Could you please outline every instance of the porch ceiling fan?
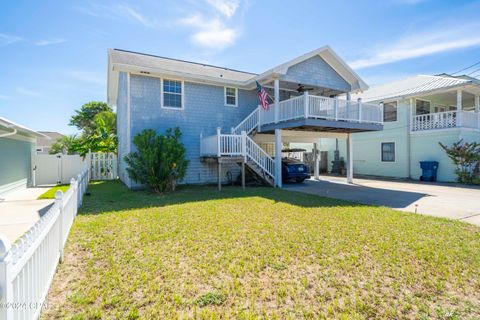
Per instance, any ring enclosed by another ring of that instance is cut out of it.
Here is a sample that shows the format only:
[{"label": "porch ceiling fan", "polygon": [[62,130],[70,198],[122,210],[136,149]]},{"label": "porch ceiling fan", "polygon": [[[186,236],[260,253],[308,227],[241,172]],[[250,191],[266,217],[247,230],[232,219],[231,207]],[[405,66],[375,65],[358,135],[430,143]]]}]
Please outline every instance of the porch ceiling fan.
[{"label": "porch ceiling fan", "polygon": [[298,84],[297,92],[300,93],[302,93],[306,91],[314,90],[314,88],[304,88],[306,87],[302,84]]}]

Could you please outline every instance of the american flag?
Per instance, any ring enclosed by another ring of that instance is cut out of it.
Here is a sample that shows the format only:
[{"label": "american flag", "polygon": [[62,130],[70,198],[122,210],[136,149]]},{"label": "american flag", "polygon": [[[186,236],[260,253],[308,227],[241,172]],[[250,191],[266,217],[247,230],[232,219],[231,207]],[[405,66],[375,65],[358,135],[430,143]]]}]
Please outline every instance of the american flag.
[{"label": "american flag", "polygon": [[268,102],[269,96],[265,89],[256,81],[256,87],[257,93],[259,97],[261,104],[264,110],[269,110],[269,100]]}]

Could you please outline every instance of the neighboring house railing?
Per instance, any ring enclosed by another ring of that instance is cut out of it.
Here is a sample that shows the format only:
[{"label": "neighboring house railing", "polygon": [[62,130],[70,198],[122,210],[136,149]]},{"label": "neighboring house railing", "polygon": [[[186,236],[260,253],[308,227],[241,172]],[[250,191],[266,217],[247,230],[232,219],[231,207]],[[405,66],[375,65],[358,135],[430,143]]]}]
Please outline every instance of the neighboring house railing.
[{"label": "neighboring house railing", "polygon": [[471,112],[465,111],[446,111],[448,112],[443,112],[419,115],[412,116],[412,123],[411,130],[414,131],[435,130],[437,129],[460,128],[465,128],[480,129],[480,113]]},{"label": "neighboring house railing", "polygon": [[64,193],[57,191],[55,202],[45,215],[25,234],[12,245],[6,238],[0,237],[0,284],[1,292],[0,319],[4,320],[17,319],[38,319],[41,312],[45,305],[45,300],[59,261],[63,261],[63,249],[78,209],[81,205],[83,197],[90,179],[89,169],[85,169],[78,175],[76,179],[72,178],[69,189]]},{"label": "neighboring house railing", "polygon": [[379,104],[365,103],[361,101],[354,101],[311,95],[305,92],[304,95],[285,100],[279,102],[279,110],[276,111],[274,105],[270,105],[269,111],[259,108],[259,124],[263,125],[298,119],[321,119],[337,121],[345,121],[361,123],[366,123],[383,124],[383,107]]}]

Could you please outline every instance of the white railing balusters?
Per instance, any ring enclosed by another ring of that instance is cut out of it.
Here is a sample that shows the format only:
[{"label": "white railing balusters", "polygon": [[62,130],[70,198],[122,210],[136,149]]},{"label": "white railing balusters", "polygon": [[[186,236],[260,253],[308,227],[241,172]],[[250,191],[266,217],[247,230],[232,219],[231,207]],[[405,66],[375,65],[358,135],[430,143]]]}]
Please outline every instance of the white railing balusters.
[{"label": "white railing balusters", "polygon": [[479,114],[477,113],[466,111],[458,111],[451,111],[428,114],[418,115],[412,116],[412,131],[419,131],[440,129],[444,129],[460,127],[467,128],[480,129]]},{"label": "white railing balusters", "polygon": [[242,131],[246,131],[247,134],[249,134],[254,130],[258,128],[260,115],[260,110],[258,109],[262,108],[259,106],[251,113],[236,127],[232,128],[231,134],[241,134]]},{"label": "white railing balusters", "polygon": [[269,176],[274,180],[275,174],[275,160],[268,155],[261,147],[256,144],[254,140],[247,136],[245,137],[246,143],[246,151],[247,159],[251,160],[257,165]]}]

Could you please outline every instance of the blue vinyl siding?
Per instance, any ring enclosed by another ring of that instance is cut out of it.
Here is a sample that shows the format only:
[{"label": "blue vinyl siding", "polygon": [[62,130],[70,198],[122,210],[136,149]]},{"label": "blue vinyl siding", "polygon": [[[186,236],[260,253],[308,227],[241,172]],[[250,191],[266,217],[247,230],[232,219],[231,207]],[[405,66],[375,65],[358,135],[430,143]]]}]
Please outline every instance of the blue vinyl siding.
[{"label": "blue vinyl siding", "polygon": [[[200,133],[206,136],[215,134],[217,127],[221,127],[223,133],[229,133],[232,127],[236,126],[250,113],[258,106],[258,99],[255,91],[238,90],[238,108],[224,107],[224,87],[187,82],[184,83],[184,110],[161,109],[161,82],[159,78],[135,75],[131,75],[130,81],[131,91],[131,138],[144,129],[150,128],[155,130],[159,133],[164,133],[167,128],[178,126],[182,133],[182,141],[185,145],[187,158],[190,162],[184,183],[214,183],[217,178],[217,168],[216,164],[201,162],[200,155]],[[234,180],[239,171],[237,165],[225,166],[221,177],[225,179],[226,171],[230,171]]]}]

